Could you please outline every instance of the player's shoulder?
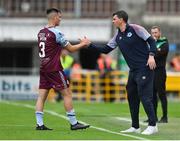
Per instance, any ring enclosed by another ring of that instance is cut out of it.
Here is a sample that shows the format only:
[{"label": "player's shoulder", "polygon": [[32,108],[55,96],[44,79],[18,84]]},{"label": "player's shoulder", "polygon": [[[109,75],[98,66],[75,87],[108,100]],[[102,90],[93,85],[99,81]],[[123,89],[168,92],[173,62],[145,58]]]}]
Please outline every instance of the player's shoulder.
[{"label": "player's shoulder", "polygon": [[39,28],[39,33],[46,31],[45,30],[45,28],[41,28],[40,30]]},{"label": "player's shoulder", "polygon": [[60,30],[55,27],[52,27],[47,29],[49,30],[56,33],[61,34]]},{"label": "player's shoulder", "polygon": [[49,29],[45,27],[41,29],[40,29],[38,33],[38,35],[41,34],[47,34],[51,31],[47,30]]},{"label": "player's shoulder", "polygon": [[41,29],[40,29],[37,35],[39,38],[45,37],[46,32],[44,28],[43,28]]},{"label": "player's shoulder", "polygon": [[55,34],[57,36],[64,36],[64,35],[60,30],[55,27],[51,27],[53,28],[48,28],[48,30],[49,30]]}]

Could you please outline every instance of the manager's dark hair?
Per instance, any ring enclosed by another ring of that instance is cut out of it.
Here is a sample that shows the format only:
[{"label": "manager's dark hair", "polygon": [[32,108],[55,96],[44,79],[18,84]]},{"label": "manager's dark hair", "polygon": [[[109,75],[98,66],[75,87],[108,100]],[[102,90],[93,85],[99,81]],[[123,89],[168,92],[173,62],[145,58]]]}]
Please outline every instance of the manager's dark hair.
[{"label": "manager's dark hair", "polygon": [[61,13],[61,11],[55,8],[50,8],[46,10],[46,14],[49,15],[51,13]]},{"label": "manager's dark hair", "polygon": [[128,20],[128,14],[123,10],[119,10],[121,11],[118,11],[114,13],[113,12],[113,16],[117,15],[118,18],[122,18],[127,24]]}]

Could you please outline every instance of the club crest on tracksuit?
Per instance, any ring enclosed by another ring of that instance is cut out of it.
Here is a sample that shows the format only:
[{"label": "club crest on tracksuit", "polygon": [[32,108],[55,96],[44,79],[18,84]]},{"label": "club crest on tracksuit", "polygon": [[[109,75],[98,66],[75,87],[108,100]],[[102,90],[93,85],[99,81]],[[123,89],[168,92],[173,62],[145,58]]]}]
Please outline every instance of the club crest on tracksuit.
[{"label": "club crest on tracksuit", "polygon": [[131,31],[130,33],[129,31],[127,34],[127,37],[131,37],[132,35]]}]

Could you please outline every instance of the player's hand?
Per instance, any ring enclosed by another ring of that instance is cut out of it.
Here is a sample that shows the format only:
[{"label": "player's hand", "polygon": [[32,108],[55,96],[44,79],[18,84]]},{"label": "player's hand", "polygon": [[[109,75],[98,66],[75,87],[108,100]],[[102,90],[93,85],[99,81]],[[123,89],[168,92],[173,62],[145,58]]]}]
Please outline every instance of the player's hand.
[{"label": "player's hand", "polygon": [[85,35],[84,38],[79,39],[81,44],[85,44],[83,45],[86,46],[86,47],[90,45],[91,42]]},{"label": "player's hand", "polygon": [[149,57],[147,63],[147,64],[151,70],[155,69],[156,67],[156,63],[154,57],[155,56],[149,55]]}]

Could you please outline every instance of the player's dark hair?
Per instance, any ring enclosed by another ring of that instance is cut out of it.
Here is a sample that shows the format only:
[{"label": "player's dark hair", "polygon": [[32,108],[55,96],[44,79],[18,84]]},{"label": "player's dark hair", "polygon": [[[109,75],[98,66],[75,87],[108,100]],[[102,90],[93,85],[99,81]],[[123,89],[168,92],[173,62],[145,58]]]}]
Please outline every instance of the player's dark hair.
[{"label": "player's dark hair", "polygon": [[122,18],[127,24],[128,20],[128,14],[123,10],[119,10],[121,11],[118,11],[114,13],[113,12],[113,16],[117,15],[118,18]]},{"label": "player's dark hair", "polygon": [[61,13],[61,11],[55,8],[49,8],[51,9],[47,9],[46,12],[47,15],[51,13]]}]

